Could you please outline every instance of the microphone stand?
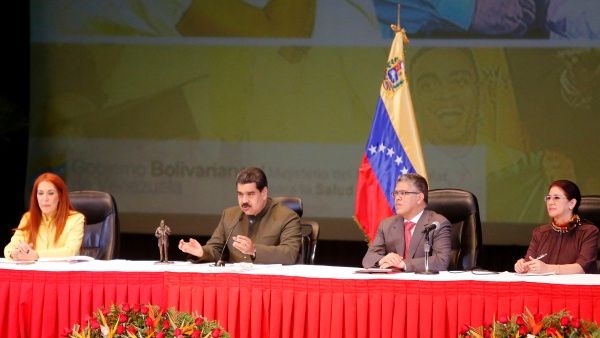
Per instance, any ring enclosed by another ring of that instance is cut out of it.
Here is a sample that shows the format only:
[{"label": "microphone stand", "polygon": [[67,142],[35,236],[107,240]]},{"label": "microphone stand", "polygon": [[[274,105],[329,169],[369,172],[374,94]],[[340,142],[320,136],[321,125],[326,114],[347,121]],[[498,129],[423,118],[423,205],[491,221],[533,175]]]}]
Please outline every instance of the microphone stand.
[{"label": "microphone stand", "polygon": [[237,227],[243,218],[244,213],[242,211],[242,213],[235,224],[234,224],[227,237],[223,247],[219,258],[212,266],[219,267],[225,266],[225,262],[223,260],[223,256],[228,244],[230,238],[233,232]]},{"label": "microphone stand", "polygon": [[430,239],[429,236],[429,232],[431,231],[426,231],[425,234],[424,253],[425,251],[425,269],[424,271],[414,272],[417,274],[424,274],[428,275],[435,274],[440,274],[438,273],[440,272],[436,271],[429,270],[429,254],[431,247]]}]

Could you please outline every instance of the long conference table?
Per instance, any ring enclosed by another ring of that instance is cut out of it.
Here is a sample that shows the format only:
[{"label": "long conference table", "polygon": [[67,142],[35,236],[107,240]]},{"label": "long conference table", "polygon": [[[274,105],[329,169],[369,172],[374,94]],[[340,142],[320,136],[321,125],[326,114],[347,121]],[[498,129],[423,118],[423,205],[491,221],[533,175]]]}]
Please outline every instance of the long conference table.
[{"label": "long conference table", "polygon": [[210,319],[216,319],[234,337],[456,337],[464,324],[475,326],[491,322],[500,316],[524,312],[527,307],[532,313],[546,314],[564,309],[581,318],[600,322],[600,275],[519,275],[507,272],[490,274],[467,272],[443,272],[437,275],[421,275],[412,273],[370,274],[355,273],[358,268],[303,265],[286,266],[276,265],[231,265],[221,267],[183,262],[162,265],[147,261],[40,262],[24,265],[12,263],[0,260],[0,337],[60,337],[65,328],[84,321],[99,307],[115,303],[154,304],[164,308],[173,307],[181,311],[196,311]]}]

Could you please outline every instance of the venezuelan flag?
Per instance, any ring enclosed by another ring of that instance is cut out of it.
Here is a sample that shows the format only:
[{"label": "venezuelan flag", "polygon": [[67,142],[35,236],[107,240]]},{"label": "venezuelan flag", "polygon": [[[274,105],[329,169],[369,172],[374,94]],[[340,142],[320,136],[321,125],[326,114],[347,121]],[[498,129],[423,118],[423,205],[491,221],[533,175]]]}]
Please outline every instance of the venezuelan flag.
[{"label": "venezuelan flag", "polygon": [[407,40],[404,30],[392,25],[395,35],[388,58],[385,75],[380,91],[380,97],[377,104],[372,128],[359,169],[357,184],[355,204],[355,220],[361,226],[370,242],[374,238],[378,227],[381,220],[394,214],[394,202],[391,194],[395,186],[395,182],[399,175],[411,172],[416,172],[426,177],[425,165],[413,107],[409,91],[404,60],[404,44]]}]

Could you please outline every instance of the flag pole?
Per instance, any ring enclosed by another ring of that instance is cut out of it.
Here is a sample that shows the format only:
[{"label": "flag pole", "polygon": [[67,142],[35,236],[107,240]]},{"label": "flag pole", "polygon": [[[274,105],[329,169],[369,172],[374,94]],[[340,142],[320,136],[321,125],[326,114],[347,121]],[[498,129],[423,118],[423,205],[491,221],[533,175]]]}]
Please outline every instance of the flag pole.
[{"label": "flag pole", "polygon": [[363,230],[370,242],[376,237],[378,226],[382,220],[395,214],[395,206],[391,195],[398,177],[409,172],[416,172],[426,178],[425,164],[421,147],[414,110],[409,90],[405,67],[404,44],[408,43],[405,30],[400,27],[400,6],[398,3],[397,12],[397,22],[390,25],[395,33],[385,67],[384,78],[380,86],[379,97],[370,134],[358,170],[356,189],[354,220]]},{"label": "flag pole", "polygon": [[408,38],[406,34],[401,27],[400,20],[400,13],[401,9],[400,0],[398,0],[397,5],[397,20],[396,24],[390,24],[391,28],[395,33],[402,32],[403,42],[404,44],[408,44],[409,42]]},{"label": "flag pole", "polygon": [[397,26],[400,27],[401,27],[400,22],[400,8],[401,10],[400,0],[398,0],[397,7]]}]

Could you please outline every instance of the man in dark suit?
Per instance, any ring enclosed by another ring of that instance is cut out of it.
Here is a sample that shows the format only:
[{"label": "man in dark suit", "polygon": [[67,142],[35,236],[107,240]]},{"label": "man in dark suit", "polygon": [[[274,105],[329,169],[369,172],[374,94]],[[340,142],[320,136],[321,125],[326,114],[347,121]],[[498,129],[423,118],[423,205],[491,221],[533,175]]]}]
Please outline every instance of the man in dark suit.
[{"label": "man in dark suit", "polygon": [[451,226],[449,221],[443,216],[427,209],[428,193],[428,184],[425,178],[418,174],[410,173],[401,175],[397,180],[393,195],[397,215],[384,219],[379,226],[376,236],[364,257],[362,263],[365,268],[375,267],[388,268],[398,268],[407,271],[423,271],[425,264],[425,235],[423,231],[426,225],[430,225],[434,222],[439,222],[437,229],[428,233],[432,242],[429,260],[429,269],[437,271],[447,270],[449,264],[451,248]]},{"label": "man in dark suit", "polygon": [[295,264],[299,252],[301,241],[301,227],[298,215],[292,210],[268,197],[268,185],[265,173],[260,168],[245,168],[239,172],[236,179],[238,206],[231,207],[224,210],[220,222],[205,246],[201,246],[195,239],[190,238],[188,242],[180,240],[178,247],[182,251],[191,255],[191,260],[195,262],[219,262],[226,246],[229,252],[228,262],[249,262],[268,264]]}]

